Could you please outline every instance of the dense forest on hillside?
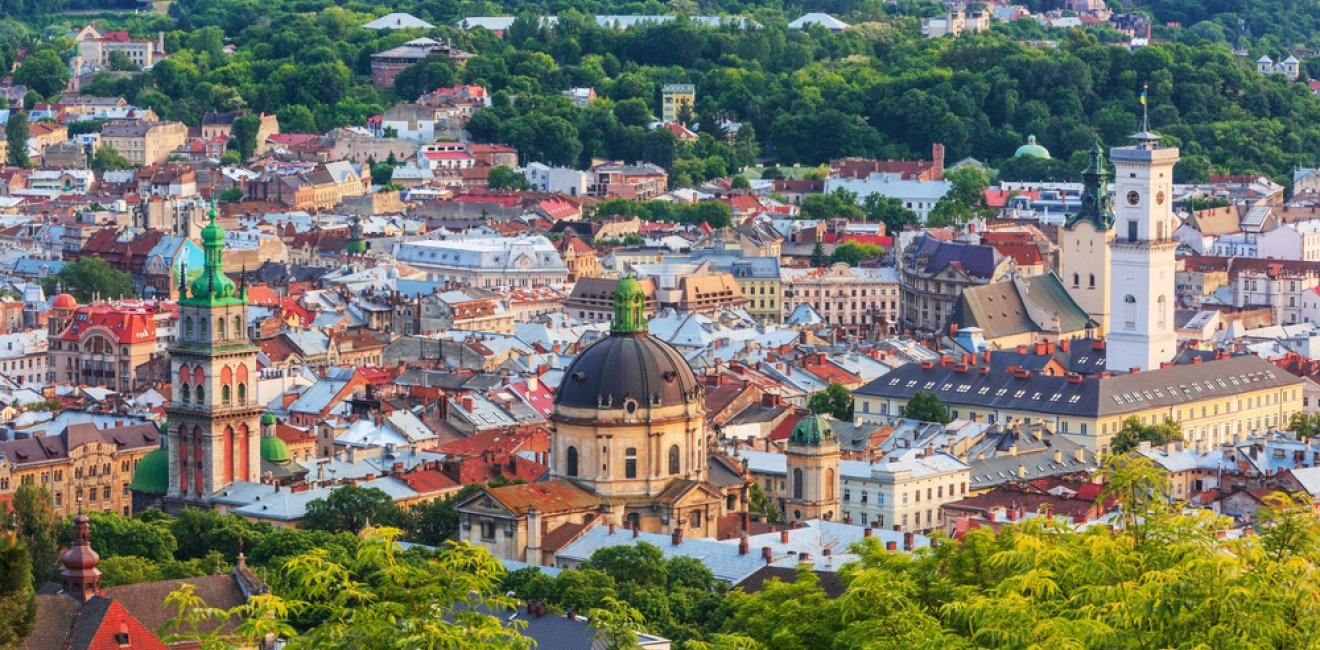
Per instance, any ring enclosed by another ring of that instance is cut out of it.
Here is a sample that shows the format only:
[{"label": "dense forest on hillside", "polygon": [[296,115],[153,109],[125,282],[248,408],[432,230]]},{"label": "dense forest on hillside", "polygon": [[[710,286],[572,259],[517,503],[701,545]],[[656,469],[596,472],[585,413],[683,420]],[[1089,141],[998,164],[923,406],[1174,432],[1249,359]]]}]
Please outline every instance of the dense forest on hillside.
[{"label": "dense forest on hillside", "polygon": [[[854,19],[874,17],[837,36],[821,29],[791,30],[775,14],[796,14],[796,8],[757,6],[758,29],[703,29],[684,20],[623,31],[601,28],[575,5],[550,2],[543,9],[560,15],[556,29],[544,30],[527,14],[502,39],[484,30],[460,31],[452,26],[455,16],[501,13],[496,3],[426,3],[390,5],[388,9],[412,11],[441,25],[427,35],[447,39],[477,55],[463,69],[437,59],[410,71],[396,89],[375,89],[369,85],[370,55],[420,36],[422,32],[374,32],[356,27],[387,10],[384,6],[354,1],[341,7],[317,0],[180,0],[165,14],[106,21],[144,36],[163,29],[171,57],[145,74],[95,80],[87,92],[121,95],[168,118],[196,124],[207,110],[244,107],[278,114],[286,131],[319,131],[355,123],[435,87],[462,82],[484,84],[494,93],[494,105],[472,119],[474,139],[513,143],[526,158],[570,166],[598,158],[653,161],[668,168],[678,187],[733,173],[757,158],[813,165],[844,155],[898,158],[927,157],[933,142],[944,142],[950,163],[969,156],[999,167],[1030,134],[1052,151],[1057,161],[1011,172],[1022,179],[1072,179],[1083,166],[1078,156],[1098,137],[1108,145],[1120,144],[1139,126],[1141,87],[1148,83],[1151,125],[1184,150],[1178,181],[1198,181],[1215,172],[1262,172],[1286,183],[1295,167],[1315,164],[1320,145],[1320,102],[1304,85],[1255,74],[1250,61],[1198,31],[1178,41],[1132,50],[1105,44],[1113,30],[1049,32],[1056,45],[1029,45],[1020,34],[1041,32],[1039,25],[1007,25],[971,38],[927,40],[920,36],[919,2],[889,6],[845,2],[823,7]],[[698,97],[690,122],[712,124],[725,115],[747,126],[733,141],[709,127],[695,143],[677,143],[670,134],[645,128],[658,111],[661,84],[695,83]],[[659,3],[582,3],[581,10],[665,13]],[[560,91],[579,86],[593,86],[602,100],[585,109],[574,106]],[[66,41],[11,34],[0,30],[9,50],[30,37],[39,49],[70,50]],[[238,46],[235,55],[222,52],[226,42]]]}]

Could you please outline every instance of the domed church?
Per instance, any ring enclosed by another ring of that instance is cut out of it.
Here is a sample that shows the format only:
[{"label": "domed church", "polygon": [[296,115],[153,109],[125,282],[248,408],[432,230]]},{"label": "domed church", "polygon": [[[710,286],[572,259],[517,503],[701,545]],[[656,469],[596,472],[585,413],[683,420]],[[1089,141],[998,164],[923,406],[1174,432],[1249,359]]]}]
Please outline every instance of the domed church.
[{"label": "domed church", "polygon": [[592,526],[609,524],[641,531],[693,537],[718,537],[722,528],[731,535],[745,529],[746,480],[740,466],[726,457],[708,452],[703,386],[681,354],[667,343],[646,334],[645,295],[636,278],[623,278],[615,291],[611,334],[582,350],[567,369],[557,390],[551,419],[551,469],[548,481],[482,490],[458,504],[462,538],[507,559],[552,566],[555,552]]}]

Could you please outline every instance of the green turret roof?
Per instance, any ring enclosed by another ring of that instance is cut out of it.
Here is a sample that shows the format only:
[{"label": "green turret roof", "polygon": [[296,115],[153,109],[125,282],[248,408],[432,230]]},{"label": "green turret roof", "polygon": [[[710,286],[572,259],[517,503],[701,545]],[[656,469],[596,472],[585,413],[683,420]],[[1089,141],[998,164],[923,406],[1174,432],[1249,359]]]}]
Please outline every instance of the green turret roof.
[{"label": "green turret roof", "polygon": [[629,334],[644,333],[648,330],[645,315],[645,293],[640,282],[635,277],[625,277],[620,280],[613,296],[614,318],[611,328],[612,334]]},{"label": "green turret roof", "polygon": [[812,445],[818,445],[835,440],[835,435],[826,418],[817,414],[811,414],[801,419],[794,427],[789,439],[789,444]]},{"label": "green turret roof", "polygon": [[271,413],[267,412],[262,415],[260,421],[263,426],[268,426],[276,424],[277,420],[275,415]]},{"label": "green turret roof", "polygon": [[1026,144],[1019,147],[1015,152],[1014,157],[1031,157],[1045,159],[1051,159],[1049,151],[1037,142],[1036,136],[1030,135]]},{"label": "green turret roof", "polygon": [[1088,151],[1090,162],[1088,167],[1083,173],[1084,186],[1081,199],[1081,208],[1066,219],[1065,226],[1070,229],[1082,221],[1088,221],[1099,231],[1112,229],[1115,219],[1108,187],[1108,172],[1105,165],[1103,152],[1098,141]]},{"label": "green turret roof", "polygon": [[181,304],[197,306],[208,306],[245,301],[245,296],[240,294],[234,282],[224,274],[222,259],[225,231],[216,221],[217,212],[213,201],[210,212],[210,222],[201,230],[201,237],[205,263],[201,275],[191,284],[189,297],[180,300]]},{"label": "green turret roof", "polygon": [[292,460],[292,455],[288,447],[282,440],[277,437],[271,436],[263,436],[261,439],[261,458],[265,461],[273,463],[286,463]]},{"label": "green turret roof", "polygon": [[131,491],[147,494],[165,494],[169,487],[169,458],[167,450],[163,447],[151,451],[138,461],[133,474],[133,479],[130,485]]}]

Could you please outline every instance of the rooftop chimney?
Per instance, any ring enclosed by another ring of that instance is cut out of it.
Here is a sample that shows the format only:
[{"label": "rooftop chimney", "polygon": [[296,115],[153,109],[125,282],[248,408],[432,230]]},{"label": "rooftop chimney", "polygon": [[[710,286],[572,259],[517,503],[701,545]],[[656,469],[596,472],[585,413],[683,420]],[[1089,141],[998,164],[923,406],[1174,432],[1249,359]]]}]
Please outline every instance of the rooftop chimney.
[{"label": "rooftop chimney", "polygon": [[676,524],[675,528],[671,536],[671,543],[674,545],[680,545],[683,540],[683,531],[682,527]]},{"label": "rooftop chimney", "polygon": [[905,532],[903,538],[904,550],[909,551],[913,549],[914,545],[915,534],[911,532]]},{"label": "rooftop chimney", "polygon": [[780,531],[780,539],[782,544],[787,544],[789,540],[789,531],[786,529]]},{"label": "rooftop chimney", "polygon": [[767,564],[771,563],[772,559],[772,552],[771,547],[767,546],[763,546],[761,550],[761,555],[764,560]]},{"label": "rooftop chimney", "polygon": [[885,544],[886,551],[893,552],[897,551],[897,542],[893,541],[886,541]]}]

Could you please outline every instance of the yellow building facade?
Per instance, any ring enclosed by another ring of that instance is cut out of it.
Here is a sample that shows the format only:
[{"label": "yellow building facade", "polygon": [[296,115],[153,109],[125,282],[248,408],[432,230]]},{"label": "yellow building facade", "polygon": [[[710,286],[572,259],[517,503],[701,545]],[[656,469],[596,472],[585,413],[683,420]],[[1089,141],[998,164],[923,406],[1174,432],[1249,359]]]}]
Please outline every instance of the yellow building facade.
[{"label": "yellow building facade", "polygon": [[1256,356],[1240,356],[1129,374],[1093,377],[1040,375],[1021,370],[984,372],[958,364],[906,364],[854,392],[854,418],[857,423],[880,422],[904,415],[905,406],[917,392],[933,393],[950,408],[951,416],[975,421],[1040,423],[1098,454],[1108,453],[1113,436],[1121,430],[1125,420],[1133,416],[1148,425],[1170,419],[1180,424],[1186,443],[1204,449],[1287,426],[1292,414],[1302,411],[1303,380]]}]

